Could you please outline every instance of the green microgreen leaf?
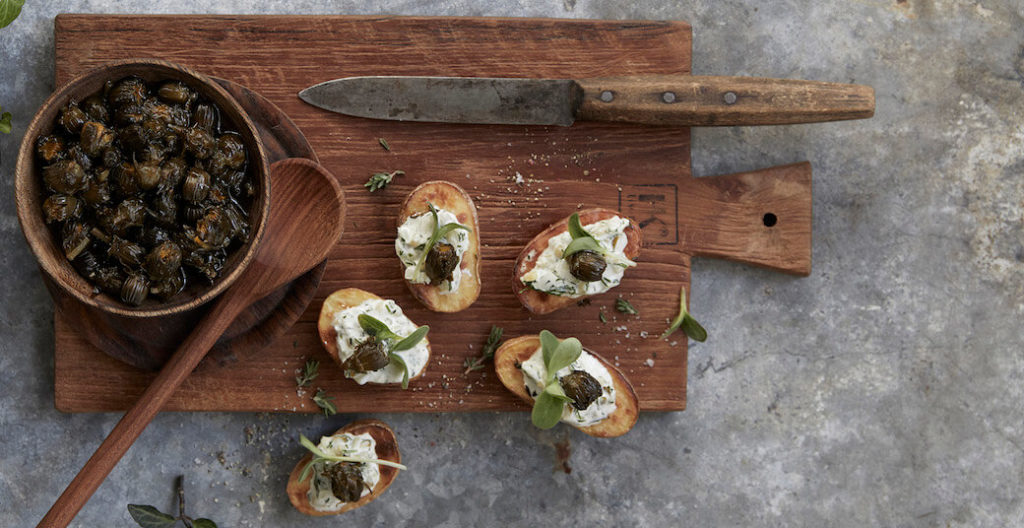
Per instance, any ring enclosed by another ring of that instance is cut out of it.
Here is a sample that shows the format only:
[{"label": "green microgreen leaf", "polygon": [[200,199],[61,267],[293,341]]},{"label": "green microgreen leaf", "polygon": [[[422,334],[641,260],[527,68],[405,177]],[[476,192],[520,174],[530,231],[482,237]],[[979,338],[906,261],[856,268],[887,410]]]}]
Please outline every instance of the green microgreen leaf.
[{"label": "green microgreen leaf", "polygon": [[194,520],[192,524],[193,528],[218,528],[216,523],[214,521],[204,518],[201,518]]},{"label": "green microgreen leaf", "polygon": [[370,463],[392,467],[402,470],[407,470],[407,466],[402,464],[382,459],[351,456],[336,456],[328,455],[322,451],[306,437],[300,434],[300,444],[312,453],[313,457],[300,474],[299,482],[304,481],[310,474],[315,464],[326,461],[333,462],[353,462],[366,464]]},{"label": "green microgreen leaf", "polygon": [[707,338],[707,331],[688,313],[686,299],[686,292],[684,285],[680,292],[680,304],[678,316],[672,322],[668,329],[662,334],[661,338],[664,339],[677,330],[681,328],[688,337],[699,342],[704,342]]},{"label": "green microgreen leaf", "polygon": [[380,145],[384,150],[389,151],[391,150],[389,145],[387,141],[383,138],[378,138],[378,141]]},{"label": "green microgreen leaf", "polygon": [[582,349],[580,341],[573,337],[561,341],[551,356],[546,365],[547,371],[548,385],[552,384],[558,371],[570,365],[580,357]]},{"label": "green microgreen leaf", "polygon": [[554,397],[564,402],[573,402],[572,398],[568,397],[559,383],[550,383],[545,386],[544,392],[549,394]]},{"label": "green microgreen leaf", "polygon": [[0,0],[0,28],[6,27],[18,17],[20,13],[25,0]]},{"label": "green microgreen leaf", "polygon": [[160,511],[153,506],[129,504],[127,508],[132,519],[140,526],[144,528],[168,528],[173,527],[176,523],[176,518]]},{"label": "green microgreen leaf", "polygon": [[315,360],[306,360],[302,373],[296,376],[296,383],[298,387],[305,387],[311,384],[313,380],[315,380],[318,375],[319,362]]},{"label": "green microgreen leaf", "polygon": [[337,409],[332,401],[334,398],[327,395],[326,391],[323,389],[319,389],[313,399],[314,403],[323,410],[325,416],[330,416],[337,413]]},{"label": "green microgreen leaf", "polygon": [[549,364],[551,356],[557,348],[559,344],[558,338],[552,333],[546,330],[542,330],[539,336],[542,347],[542,353],[543,361],[545,365]]},{"label": "green microgreen leaf", "polygon": [[392,181],[395,176],[404,175],[404,171],[398,170],[389,173],[383,172],[374,173],[364,185],[371,193],[384,188]]},{"label": "green microgreen leaf", "polygon": [[593,238],[582,226],[578,213],[573,213],[568,220],[568,230],[573,239],[582,238]]},{"label": "green microgreen leaf", "polygon": [[531,414],[531,419],[534,425],[541,429],[549,429],[555,426],[561,418],[564,407],[564,402],[560,399],[544,390],[536,399]]},{"label": "green microgreen leaf", "polygon": [[417,328],[413,333],[396,343],[390,350],[393,352],[408,350],[417,345],[427,334],[429,330],[429,326],[424,325]]},{"label": "green microgreen leaf", "polygon": [[428,209],[433,218],[433,226],[431,235],[424,247],[424,251],[416,265],[414,276],[418,276],[425,263],[429,252],[440,239],[455,229],[463,229],[467,231],[471,231],[471,229],[458,223],[450,223],[442,226],[440,223],[437,209],[432,203],[427,202]]},{"label": "green microgreen leaf", "polygon": [[572,240],[563,252],[562,257],[564,259],[570,257],[571,255],[581,251],[588,250],[603,255],[607,253],[597,241],[593,238],[588,236],[589,237],[576,238]]},{"label": "green microgreen leaf", "polygon": [[367,314],[360,314],[357,319],[360,326],[367,334],[378,337],[383,340],[390,340],[401,339],[401,337],[391,331],[387,325],[381,321]]},{"label": "green microgreen leaf", "polygon": [[503,328],[492,325],[489,335],[485,343],[481,349],[481,353],[479,357],[475,358],[466,358],[464,365],[466,368],[464,375],[473,371],[482,369],[485,362],[493,358],[496,351],[500,344],[503,333]]},{"label": "green microgreen leaf", "polygon": [[404,360],[397,353],[391,352],[393,353],[389,353],[389,361],[394,363],[402,369],[403,374],[402,383],[401,382],[402,389],[408,389],[409,381],[409,370],[408,366]]},{"label": "green microgreen leaf", "polygon": [[629,301],[625,299],[620,297],[615,302],[615,309],[622,313],[634,315],[639,315],[638,311]]}]

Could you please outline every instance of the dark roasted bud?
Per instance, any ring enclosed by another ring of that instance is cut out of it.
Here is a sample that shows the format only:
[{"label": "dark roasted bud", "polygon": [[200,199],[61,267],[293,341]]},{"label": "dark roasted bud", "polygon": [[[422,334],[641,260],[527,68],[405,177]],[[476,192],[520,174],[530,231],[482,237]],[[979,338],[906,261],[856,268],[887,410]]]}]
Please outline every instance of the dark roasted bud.
[{"label": "dark roasted bud", "polygon": [[173,122],[174,118],[174,113],[172,107],[166,104],[150,99],[144,107],[144,109],[148,119],[157,121],[162,124],[169,124]]},{"label": "dark roasted bud", "polygon": [[166,241],[171,240],[171,237],[167,230],[160,227],[153,226],[146,229],[142,234],[140,241],[143,244],[148,247],[154,247],[161,244]]},{"label": "dark roasted bud", "polygon": [[178,274],[181,266],[182,256],[182,252],[179,246],[172,241],[166,241],[153,248],[146,257],[145,264],[145,269],[151,278],[161,280],[166,279]]},{"label": "dark roasted bud", "polygon": [[129,77],[121,80],[114,84],[107,94],[107,99],[111,106],[116,108],[139,105],[145,100],[147,90],[144,82],[140,78]]},{"label": "dark roasted bud", "polygon": [[230,243],[233,230],[230,220],[221,207],[209,207],[201,219],[197,220],[194,241],[198,247],[204,250],[223,249]]},{"label": "dark roasted bud", "polygon": [[170,156],[178,156],[182,153],[183,145],[180,134],[172,132],[165,132],[161,140],[164,146],[164,152]]},{"label": "dark roasted bud", "polygon": [[180,157],[176,157],[165,160],[161,166],[161,187],[169,189],[177,188],[184,178],[188,170],[188,166],[184,159]]},{"label": "dark roasted bud", "polygon": [[183,127],[188,126],[191,121],[191,114],[187,106],[176,106],[171,107],[171,124]]},{"label": "dark roasted bud", "polygon": [[76,143],[70,146],[67,153],[67,158],[76,161],[81,166],[83,170],[88,171],[92,169],[93,164],[91,159],[82,148],[81,145]]},{"label": "dark roasted bud", "polygon": [[113,168],[122,162],[122,158],[120,150],[116,148],[108,148],[102,152],[101,162],[104,167]]},{"label": "dark roasted bud", "polygon": [[150,289],[150,293],[160,298],[161,300],[166,301],[184,289],[185,281],[184,275],[179,270],[179,272],[165,279],[159,280],[153,283]]},{"label": "dark roasted bud", "polygon": [[109,110],[98,95],[94,95],[85,99],[80,105],[82,109],[91,120],[103,123],[108,123],[110,118]]},{"label": "dark roasted bud", "polygon": [[81,216],[82,206],[81,202],[77,197],[60,194],[52,194],[43,202],[43,208],[46,218],[46,223],[63,222],[69,219]]},{"label": "dark roasted bud", "polygon": [[135,164],[135,176],[138,187],[144,190],[150,190],[157,186],[161,181],[162,173],[159,160],[153,160],[142,163]]},{"label": "dark roasted bud", "polygon": [[88,175],[80,164],[76,161],[68,159],[69,160],[61,160],[47,166],[43,170],[43,179],[48,188],[59,193],[72,194],[84,189],[88,182]]},{"label": "dark roasted bud", "polygon": [[579,410],[584,410],[600,397],[602,393],[602,388],[599,382],[591,375],[587,372],[582,370],[574,370],[569,374],[559,379],[559,383],[568,397],[573,399],[572,406]]},{"label": "dark roasted bud", "polygon": [[178,204],[173,192],[169,190],[162,192],[158,192],[154,198],[150,201],[150,206],[149,213],[159,225],[169,228],[174,228],[177,220]]},{"label": "dark roasted bud", "polygon": [[198,167],[192,167],[188,172],[185,178],[182,188],[182,195],[185,200],[194,203],[199,203],[207,197],[210,187],[210,175]]},{"label": "dark roasted bud", "polygon": [[113,258],[117,260],[125,267],[131,269],[135,269],[141,266],[143,257],[145,256],[145,249],[140,245],[115,235],[111,238],[108,250],[108,254]]},{"label": "dark roasted bud", "polygon": [[100,156],[104,151],[110,147],[114,140],[114,132],[106,127],[101,123],[97,121],[88,121],[81,126],[80,140],[83,151],[88,155],[92,157]]},{"label": "dark roasted bud", "polygon": [[112,266],[103,266],[99,268],[91,279],[103,290],[113,295],[119,295],[125,282],[125,274],[117,265]]},{"label": "dark roasted bud", "polygon": [[343,502],[355,502],[359,500],[362,494],[365,484],[362,477],[361,464],[350,462],[339,462],[339,463],[327,465],[324,469],[323,473],[330,481],[333,495],[339,500]]},{"label": "dark roasted bud", "polygon": [[436,285],[443,281],[453,281],[452,273],[459,264],[459,258],[453,245],[442,243],[436,243],[429,251],[426,258],[424,271],[430,279],[430,284]]},{"label": "dark roasted bud", "polygon": [[40,136],[36,143],[36,154],[43,163],[51,163],[59,159],[65,155],[66,151],[66,146],[64,140],[58,136]]},{"label": "dark roasted bud", "polygon": [[[224,256],[217,252],[186,251],[183,255],[183,264],[188,266],[203,275],[211,284],[220,273],[224,265]],[[186,228],[184,232],[190,231],[190,228]]]},{"label": "dark roasted bud", "polygon": [[61,245],[67,259],[74,260],[83,251],[89,246],[91,240],[89,235],[90,227],[83,223],[78,221],[71,221],[64,224],[61,231]]},{"label": "dark roasted bud", "polygon": [[130,305],[137,306],[142,304],[149,292],[149,282],[143,274],[131,274],[124,282],[120,291],[120,296],[122,301]]},{"label": "dark roasted bud", "polygon": [[218,152],[224,157],[226,165],[233,169],[240,169],[246,164],[246,151],[241,138],[238,134],[232,133],[225,133],[217,138]]},{"label": "dark roasted bud", "polygon": [[208,131],[199,127],[191,127],[186,129],[183,135],[184,149],[198,159],[204,159],[208,158],[215,152],[217,144],[212,134]]},{"label": "dark roasted bud", "polygon": [[158,97],[165,102],[179,104],[185,104],[191,102],[197,97],[196,93],[183,83],[175,81],[169,81],[164,83],[158,88],[157,93]]},{"label": "dark roasted bud", "polygon": [[57,122],[70,134],[77,135],[81,129],[83,124],[88,120],[88,117],[74,101],[62,109]]},{"label": "dark roasted bud", "polygon": [[594,282],[600,280],[607,266],[606,262],[601,255],[594,251],[588,250],[583,250],[572,254],[568,259],[569,269],[571,274],[578,279],[585,282]]},{"label": "dark roasted bud", "polygon": [[379,340],[374,336],[370,336],[367,340],[357,346],[349,358],[342,365],[344,369],[357,372],[368,372],[378,370],[385,367],[390,362],[386,345],[383,341]]},{"label": "dark roasted bud", "polygon": [[95,206],[108,203],[111,199],[111,192],[108,184],[97,180],[93,180],[88,185],[84,191],[80,195],[82,200],[88,205]]},{"label": "dark roasted bud", "polygon": [[167,130],[165,125],[160,119],[146,118],[141,125],[141,126],[149,143],[152,144],[156,140],[158,141],[162,139]]},{"label": "dark roasted bud", "polygon": [[113,178],[118,190],[125,196],[132,196],[138,193],[138,186],[135,166],[127,162],[123,162],[112,170]]},{"label": "dark roasted bud", "polygon": [[133,198],[122,201],[118,206],[107,212],[99,215],[100,221],[109,233],[119,236],[124,236],[131,227],[142,226],[145,216],[145,204],[139,199]]},{"label": "dark roasted bud", "polygon": [[195,204],[186,202],[184,205],[183,216],[186,223],[190,224],[194,224],[204,216],[205,212],[206,206],[202,204]]},{"label": "dark roasted bud", "polygon": [[233,171],[228,174],[224,181],[228,188],[232,196],[242,196],[243,190],[242,186],[247,181],[245,172],[241,171]]},{"label": "dark roasted bud", "polygon": [[197,104],[193,116],[192,124],[196,127],[212,132],[218,128],[219,114],[215,106],[208,104]]},{"label": "dark roasted bud", "polygon": [[125,127],[121,132],[119,136],[121,144],[130,152],[141,153],[146,149],[149,144],[149,139],[145,130],[141,124],[133,124]]},{"label": "dark roasted bud", "polygon": [[72,263],[73,267],[83,276],[90,281],[95,282],[95,278],[99,272],[102,266],[95,254],[88,250],[83,250]]},{"label": "dark roasted bud", "polygon": [[224,208],[224,213],[231,225],[231,237],[240,239],[244,241],[248,239],[249,226],[244,213],[235,204],[231,204]]},{"label": "dark roasted bud", "polygon": [[131,125],[141,125],[145,119],[145,116],[141,107],[137,106],[128,106],[119,108],[114,112],[113,117],[114,126],[123,127]]}]

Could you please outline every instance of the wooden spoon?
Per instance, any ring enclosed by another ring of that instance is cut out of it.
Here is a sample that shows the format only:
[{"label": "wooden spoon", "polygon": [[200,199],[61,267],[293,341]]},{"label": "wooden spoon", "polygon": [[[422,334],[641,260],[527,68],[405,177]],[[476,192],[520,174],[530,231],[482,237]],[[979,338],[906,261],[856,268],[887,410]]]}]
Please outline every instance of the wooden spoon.
[{"label": "wooden spoon", "polygon": [[181,345],[135,404],[122,418],[39,523],[37,527],[62,528],[67,526],[158,412],[242,310],[320,263],[340,238],[343,230],[345,203],[343,192],[334,177],[319,165],[309,160],[294,158],[275,163],[271,168],[274,175],[269,216],[265,234],[252,261],[235,283],[216,300],[210,310]]}]

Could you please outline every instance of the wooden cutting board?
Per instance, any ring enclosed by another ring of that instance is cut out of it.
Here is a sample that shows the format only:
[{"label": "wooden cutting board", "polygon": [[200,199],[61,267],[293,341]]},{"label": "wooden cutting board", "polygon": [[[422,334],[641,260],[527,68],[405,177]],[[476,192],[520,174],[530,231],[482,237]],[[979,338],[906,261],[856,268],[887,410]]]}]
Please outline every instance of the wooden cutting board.
[{"label": "wooden cutting board", "polygon": [[[296,324],[263,350],[240,350],[227,359],[205,361],[176,393],[168,410],[317,412],[309,391],[296,391],[294,376],[307,358],[322,363],[314,388],[326,388],[341,412],[523,410],[527,408],[497,382],[492,369],[464,374],[463,362],[478,353],[492,323],[504,327],[508,338],[547,329],[562,337],[577,336],[588,347],[616,363],[635,385],[643,410],[682,410],[686,402],[686,340],[678,333],[666,341],[657,339],[677,310],[679,287],[689,285],[692,255],[727,258],[804,276],[810,271],[811,167],[805,163],[742,174],[696,179],[691,174],[689,129],[582,123],[569,127],[456,125],[373,121],[332,114],[304,104],[295,94],[304,87],[333,78],[361,75],[437,75],[529,77],[594,77],[633,74],[690,74],[691,30],[684,22],[310,16],[147,16],[61,15],[56,18],[56,83],[112,60],[143,56],[167,59],[250,88],[277,105],[297,123],[325,166],[337,176],[346,190],[349,208],[344,238],[331,254],[319,290]],[[511,287],[512,264],[520,249],[546,226],[584,207],[614,207],[640,223],[645,238],[638,267],[628,272],[620,287],[585,304],[534,317],[518,305]],[[442,178],[463,186],[475,200],[480,214],[484,289],[478,301],[463,313],[444,315],[426,311],[406,290],[392,244],[400,201],[418,182]],[[314,327],[321,301],[341,287],[359,287],[397,301],[415,323],[431,325],[432,360],[425,375],[410,388],[362,386],[344,378],[319,345]],[[135,400],[154,375],[113,359],[91,345],[59,313],[55,315],[55,389],[57,409],[69,412],[124,410]],[[372,172],[405,170],[386,190],[371,194],[362,186]],[[639,317],[616,313],[613,302],[622,295],[640,311]],[[387,140],[390,152],[380,147],[379,138]]]}]

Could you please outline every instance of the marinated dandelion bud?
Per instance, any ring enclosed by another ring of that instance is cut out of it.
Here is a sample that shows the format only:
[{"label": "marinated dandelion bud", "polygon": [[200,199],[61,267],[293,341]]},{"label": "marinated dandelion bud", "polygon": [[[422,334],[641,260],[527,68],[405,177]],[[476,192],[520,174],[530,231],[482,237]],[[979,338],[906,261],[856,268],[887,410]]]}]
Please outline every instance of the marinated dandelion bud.
[{"label": "marinated dandelion bud", "polygon": [[179,246],[171,241],[166,241],[155,247],[146,257],[145,269],[151,278],[162,280],[167,279],[179,274],[182,258],[182,252]]},{"label": "marinated dandelion bud", "polygon": [[87,204],[91,206],[95,206],[108,203],[111,199],[111,194],[109,185],[104,182],[94,180],[89,183],[84,191],[80,195],[82,200]]},{"label": "marinated dandelion bud", "polygon": [[570,273],[579,280],[586,282],[594,282],[601,279],[607,266],[606,262],[601,255],[594,251],[588,250],[583,250],[572,254],[568,259]]},{"label": "marinated dandelion bud", "polygon": [[125,279],[120,291],[121,300],[127,304],[135,306],[141,305],[149,293],[149,281],[141,274],[132,274]]},{"label": "marinated dandelion bud", "polygon": [[202,218],[197,221],[195,232],[196,236],[194,240],[199,247],[205,250],[220,249],[224,248],[230,241],[232,233],[232,226],[229,218],[224,214],[222,209],[218,207],[210,207],[206,211]]},{"label": "marinated dandelion bud", "polygon": [[120,142],[130,153],[141,154],[149,144],[149,140],[145,128],[140,124],[133,124],[124,128],[119,135]]},{"label": "marinated dandelion bud", "polygon": [[68,260],[73,260],[90,245],[90,227],[82,222],[74,221],[64,222],[61,232],[61,246]]},{"label": "marinated dandelion bud", "polygon": [[145,118],[145,116],[140,106],[129,106],[116,109],[114,112],[113,117],[114,125],[121,127],[125,127],[131,125],[141,125]]},{"label": "marinated dandelion bud", "polygon": [[110,147],[114,140],[114,133],[104,125],[97,121],[88,121],[81,127],[80,142],[83,150],[88,156],[97,157]]},{"label": "marinated dandelion bud", "polygon": [[81,213],[82,205],[79,199],[73,196],[58,194],[52,194],[43,202],[43,208],[46,219],[46,223],[63,222],[70,219],[79,217]]},{"label": "marinated dandelion bud", "polygon": [[172,192],[158,192],[150,202],[149,214],[154,220],[158,224],[172,229],[176,224],[178,211],[178,204]]},{"label": "marinated dandelion bud", "polygon": [[244,213],[239,210],[236,205],[231,204],[224,209],[224,213],[231,225],[231,236],[245,239],[248,237],[249,225],[245,218]]},{"label": "marinated dandelion bud", "polygon": [[443,281],[453,281],[452,275],[459,263],[459,258],[453,245],[442,243],[437,243],[429,251],[426,258],[424,270],[429,278],[431,284],[436,285]]},{"label": "marinated dandelion bud", "polygon": [[113,295],[119,295],[125,282],[125,274],[116,266],[104,266],[99,268],[93,278],[95,284],[101,289]]},{"label": "marinated dandelion bud", "polygon": [[55,192],[66,194],[72,194],[80,191],[84,189],[88,182],[88,177],[85,171],[78,162],[69,159],[67,160],[61,160],[46,166],[43,170],[43,176],[44,182],[49,189]]},{"label": "marinated dandelion bud", "polygon": [[184,289],[185,283],[184,276],[179,269],[179,272],[165,279],[158,280],[151,285],[150,290],[150,294],[155,296],[165,301],[169,299]]},{"label": "marinated dandelion bud", "polygon": [[192,127],[186,129],[183,135],[184,149],[198,159],[207,159],[215,152],[217,143],[212,134],[206,129],[199,127]]},{"label": "marinated dandelion bud", "polygon": [[340,462],[335,464],[331,464],[324,468],[323,475],[330,479],[332,492],[337,499],[343,502],[354,502],[358,501],[362,494],[365,484],[363,478],[360,464],[349,462]]},{"label": "marinated dandelion bud", "polygon": [[103,166],[109,168],[113,168],[120,164],[122,160],[121,151],[115,148],[108,148],[102,152],[100,161]]},{"label": "marinated dandelion bud", "polygon": [[112,169],[113,179],[118,191],[123,195],[128,196],[138,195],[139,191],[135,165],[127,162],[123,162]]},{"label": "marinated dandelion bud", "polygon": [[146,162],[135,164],[135,176],[138,187],[143,190],[150,190],[157,186],[161,180],[162,174],[159,160],[146,161]]},{"label": "marinated dandelion bud", "polygon": [[38,158],[44,163],[52,163],[66,154],[66,145],[64,140],[58,136],[41,136],[36,143],[36,153]]},{"label": "marinated dandelion bud", "polygon": [[[220,273],[224,265],[224,257],[217,252],[208,252],[191,251],[184,253],[183,264],[188,266],[194,270],[211,283]],[[193,231],[189,228],[186,228],[185,232]]]},{"label": "marinated dandelion bud", "polygon": [[209,193],[210,187],[210,175],[203,170],[197,167],[192,167],[188,172],[183,183],[182,192],[183,197],[187,202],[198,203],[204,200]]},{"label": "marinated dandelion bud", "polygon": [[225,133],[217,138],[218,153],[223,156],[228,167],[235,169],[240,169],[245,165],[246,159],[246,153],[244,145],[240,136],[234,133]]},{"label": "marinated dandelion bud", "polygon": [[75,161],[81,166],[83,170],[87,172],[92,169],[93,163],[91,159],[82,148],[80,144],[74,144],[68,149],[67,158]]},{"label": "marinated dandelion bud", "polygon": [[145,246],[150,247],[158,246],[159,245],[166,241],[172,240],[170,233],[165,229],[157,226],[153,226],[144,230],[140,240]]},{"label": "marinated dandelion bud", "polygon": [[218,111],[213,105],[207,104],[197,104],[193,116],[192,124],[196,127],[209,131],[213,131],[217,129],[219,117]]},{"label": "marinated dandelion bud", "polygon": [[66,130],[70,134],[77,135],[81,129],[84,123],[88,120],[88,116],[81,109],[77,103],[72,102],[62,109],[58,118],[58,124]]},{"label": "marinated dandelion bud", "polygon": [[109,233],[119,236],[125,236],[128,230],[133,227],[142,226],[145,218],[145,205],[140,199],[128,199],[123,201],[114,208],[105,212],[99,216],[101,223]]},{"label": "marinated dandelion bud", "polygon": [[90,120],[108,124],[110,117],[110,113],[103,101],[98,95],[92,95],[81,102],[79,106],[86,114]]},{"label": "marinated dandelion bud", "polygon": [[145,84],[140,78],[130,77],[121,80],[113,84],[107,95],[107,99],[110,105],[116,108],[140,105],[146,99],[147,89]]},{"label": "marinated dandelion bud", "polygon": [[130,241],[121,238],[115,235],[111,238],[108,250],[108,254],[119,262],[126,268],[135,269],[139,267],[145,254],[145,249],[140,245]]},{"label": "marinated dandelion bud", "polygon": [[168,189],[175,188],[182,182],[188,170],[188,166],[185,160],[180,157],[173,157],[163,162],[161,166],[161,186]]},{"label": "marinated dandelion bud", "polygon": [[368,372],[378,370],[385,367],[389,362],[388,351],[385,343],[374,336],[370,336],[368,339],[356,347],[352,355],[342,365],[344,369],[357,372]]},{"label": "marinated dandelion bud", "polygon": [[170,81],[161,84],[157,91],[157,95],[160,99],[169,103],[183,104],[192,102],[197,96],[195,92],[183,83],[175,81]]},{"label": "marinated dandelion bud", "polygon": [[558,382],[568,397],[573,399],[572,406],[578,410],[585,410],[602,395],[602,388],[599,382],[591,375],[585,371],[581,370],[573,370],[571,373],[561,378]]}]

